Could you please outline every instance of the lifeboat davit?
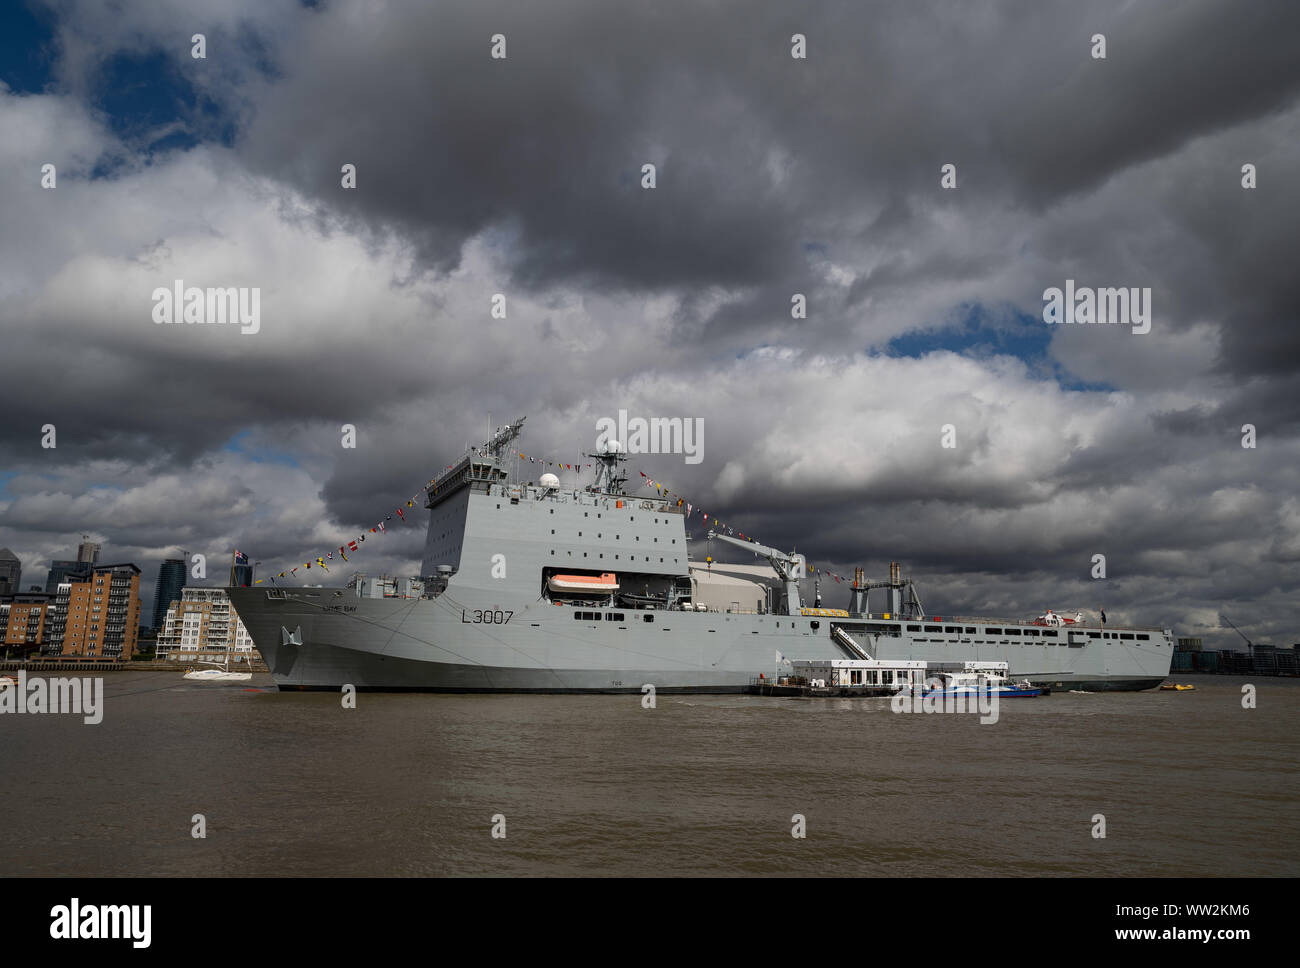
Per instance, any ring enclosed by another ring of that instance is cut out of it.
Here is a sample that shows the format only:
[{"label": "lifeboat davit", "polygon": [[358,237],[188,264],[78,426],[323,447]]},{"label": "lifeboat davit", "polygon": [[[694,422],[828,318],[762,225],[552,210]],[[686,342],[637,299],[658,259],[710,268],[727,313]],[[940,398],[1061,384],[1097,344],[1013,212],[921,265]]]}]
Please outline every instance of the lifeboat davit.
[{"label": "lifeboat davit", "polygon": [[548,580],[548,587],[552,592],[567,593],[585,593],[608,594],[615,592],[619,589],[619,583],[615,573],[603,573],[599,576],[585,575],[570,575],[560,574],[551,576]]}]

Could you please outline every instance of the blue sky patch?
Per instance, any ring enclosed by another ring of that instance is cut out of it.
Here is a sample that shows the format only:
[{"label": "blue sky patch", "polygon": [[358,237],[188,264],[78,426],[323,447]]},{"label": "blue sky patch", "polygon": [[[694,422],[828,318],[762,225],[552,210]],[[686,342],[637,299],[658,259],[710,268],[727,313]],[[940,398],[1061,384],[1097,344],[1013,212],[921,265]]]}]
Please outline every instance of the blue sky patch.
[{"label": "blue sky patch", "polygon": [[193,86],[175,67],[160,50],[147,53],[117,53],[108,58],[100,68],[95,106],[104,112],[113,131],[125,139],[139,138],[179,122],[184,128],[170,130],[162,140],[174,147],[187,148],[197,144],[197,139],[188,132],[190,120],[196,115],[198,96]]},{"label": "blue sky patch", "polygon": [[273,463],[297,468],[301,465],[296,458],[286,453],[269,449],[252,446],[253,430],[243,430],[232,437],[221,449],[226,452],[238,454],[255,463]]},{"label": "blue sky patch", "polygon": [[55,57],[54,36],[54,16],[48,11],[25,2],[10,2],[0,8],[0,80],[17,93],[41,93],[53,79],[53,65]]},{"label": "blue sky patch", "polygon": [[1109,385],[1083,382],[1070,375],[1048,354],[1053,335],[1051,328],[1037,318],[1021,312],[999,312],[995,323],[982,305],[961,306],[950,324],[911,331],[888,341],[884,355],[892,357],[919,358],[935,352],[946,351],[978,358],[996,355],[1012,356],[1025,362],[1030,371],[1055,380],[1064,389],[1077,391],[1108,392],[1115,389]]}]

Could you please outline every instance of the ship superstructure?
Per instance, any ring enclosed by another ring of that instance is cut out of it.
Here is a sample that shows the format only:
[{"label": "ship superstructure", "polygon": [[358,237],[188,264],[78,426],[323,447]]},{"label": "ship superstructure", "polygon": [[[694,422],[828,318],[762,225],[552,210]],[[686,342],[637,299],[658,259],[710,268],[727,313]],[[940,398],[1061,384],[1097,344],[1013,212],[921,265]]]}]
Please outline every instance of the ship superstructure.
[{"label": "ship superstructure", "polygon": [[[869,581],[858,571],[845,609],[803,601],[804,557],[716,533],[709,538],[738,545],[766,563],[738,564],[691,560],[683,508],[670,498],[626,494],[625,455],[614,446],[592,455],[596,477],[589,486],[563,485],[550,473],[530,482],[516,479],[513,443],[521,432],[523,419],[498,430],[484,445],[469,450],[427,487],[428,524],[420,578],[399,581],[362,579],[340,588],[231,588],[231,599],[280,688],[460,691],[639,692],[646,683],[663,692],[742,692],[754,678],[791,672],[791,660],[912,659],[934,662],[1005,661],[1012,677],[1058,688],[1132,690],[1153,687],[1167,676],[1174,650],[1171,630],[1076,624],[1048,627],[1023,620],[925,616],[914,585],[892,564],[888,581]],[[872,612],[868,595],[876,589],[885,593],[879,612]]]}]

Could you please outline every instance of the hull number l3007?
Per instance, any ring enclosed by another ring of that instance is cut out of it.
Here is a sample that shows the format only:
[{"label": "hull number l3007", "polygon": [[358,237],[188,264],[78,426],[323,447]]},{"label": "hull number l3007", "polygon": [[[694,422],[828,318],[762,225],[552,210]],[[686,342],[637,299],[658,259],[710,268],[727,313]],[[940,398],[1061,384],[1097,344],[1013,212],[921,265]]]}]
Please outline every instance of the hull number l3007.
[{"label": "hull number l3007", "polygon": [[513,610],[474,610],[471,618],[466,610],[462,610],[462,624],[507,624],[513,615]]}]

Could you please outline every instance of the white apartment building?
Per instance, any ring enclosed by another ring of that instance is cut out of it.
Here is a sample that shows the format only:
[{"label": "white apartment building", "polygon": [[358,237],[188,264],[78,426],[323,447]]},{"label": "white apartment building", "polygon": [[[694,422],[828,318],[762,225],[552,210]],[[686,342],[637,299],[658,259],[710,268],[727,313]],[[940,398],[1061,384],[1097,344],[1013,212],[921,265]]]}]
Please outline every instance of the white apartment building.
[{"label": "white apartment building", "polygon": [[158,634],[156,653],[157,659],[181,662],[249,662],[256,658],[252,640],[231,604],[224,588],[185,587],[180,601],[173,601],[168,607],[163,627]]}]

